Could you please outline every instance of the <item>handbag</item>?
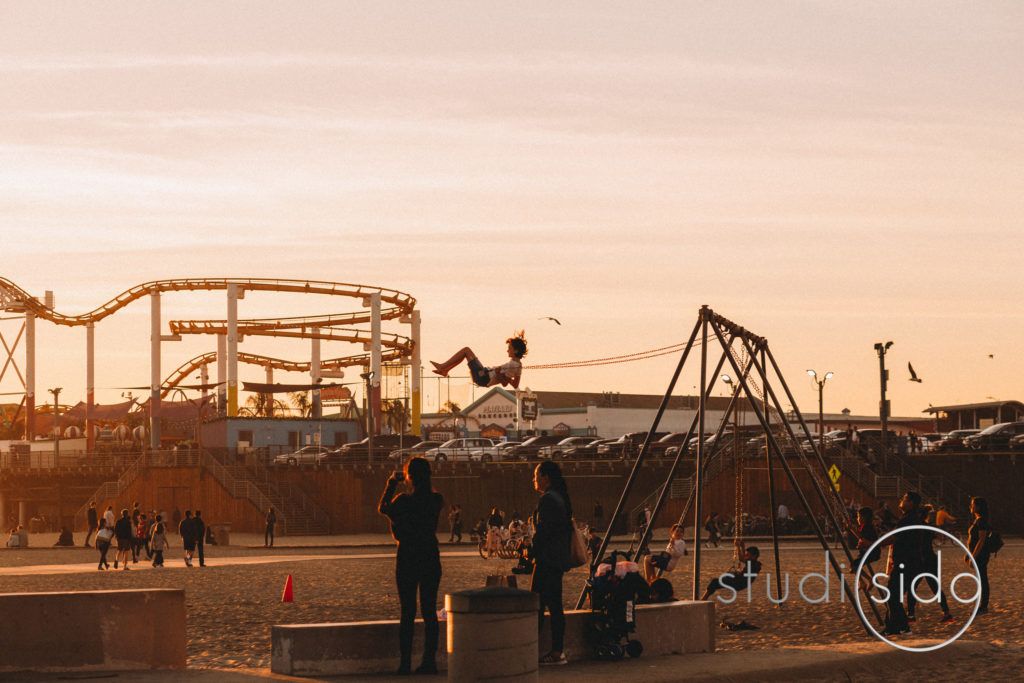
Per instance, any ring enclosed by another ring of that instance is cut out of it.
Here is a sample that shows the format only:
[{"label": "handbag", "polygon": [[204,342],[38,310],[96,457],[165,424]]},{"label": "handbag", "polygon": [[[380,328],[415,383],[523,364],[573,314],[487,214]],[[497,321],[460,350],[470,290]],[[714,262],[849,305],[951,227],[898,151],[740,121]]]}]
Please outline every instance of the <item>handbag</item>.
[{"label": "handbag", "polygon": [[588,557],[586,547],[582,535],[574,519],[571,519],[570,558],[569,567],[570,569],[582,566],[588,562]]}]

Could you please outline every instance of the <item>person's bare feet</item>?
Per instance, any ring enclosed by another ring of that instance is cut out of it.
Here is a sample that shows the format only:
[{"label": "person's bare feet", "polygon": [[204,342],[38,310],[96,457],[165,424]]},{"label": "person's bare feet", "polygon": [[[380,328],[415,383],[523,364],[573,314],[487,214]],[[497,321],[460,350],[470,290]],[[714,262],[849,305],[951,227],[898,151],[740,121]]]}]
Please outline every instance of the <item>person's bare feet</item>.
[{"label": "person's bare feet", "polygon": [[429,361],[434,367],[433,372],[438,375],[446,377],[448,372],[439,364],[433,361]]}]

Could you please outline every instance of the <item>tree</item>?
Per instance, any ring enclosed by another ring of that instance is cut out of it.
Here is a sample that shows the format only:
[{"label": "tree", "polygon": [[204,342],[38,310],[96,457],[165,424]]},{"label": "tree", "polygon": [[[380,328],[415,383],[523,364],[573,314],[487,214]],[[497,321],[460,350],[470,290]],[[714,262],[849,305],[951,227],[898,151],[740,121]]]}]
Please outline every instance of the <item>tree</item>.
[{"label": "tree", "polygon": [[406,431],[407,413],[404,401],[400,399],[391,399],[384,401],[382,408],[382,412],[387,425],[391,428],[392,432],[396,434],[401,434]]},{"label": "tree", "polygon": [[300,417],[309,417],[312,410],[312,405],[308,392],[293,392],[289,394],[289,399],[293,407],[299,411]]}]

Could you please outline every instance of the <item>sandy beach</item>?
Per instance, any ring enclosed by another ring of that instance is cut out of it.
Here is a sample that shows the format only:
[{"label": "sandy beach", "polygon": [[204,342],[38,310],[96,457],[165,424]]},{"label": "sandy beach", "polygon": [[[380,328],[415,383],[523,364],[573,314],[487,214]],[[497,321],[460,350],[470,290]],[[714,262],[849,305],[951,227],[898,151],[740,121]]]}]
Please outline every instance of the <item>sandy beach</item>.
[{"label": "sandy beach", "polygon": [[[185,589],[188,614],[188,664],[190,668],[268,669],[270,661],[270,628],[273,624],[398,618],[398,602],[393,586],[393,556],[384,536],[279,539],[280,548],[264,550],[261,536],[233,535],[231,547],[208,547],[209,567],[186,569],[178,553],[167,552],[167,567],[154,570],[143,560],[130,571],[96,571],[96,551],[87,548],[53,549],[45,546],[55,540],[44,534],[33,537],[36,548],[0,551],[0,591],[7,592],[114,589],[156,587]],[[824,574],[825,552],[808,542],[784,544],[780,551],[783,575],[790,574],[791,596],[781,607],[768,602],[765,592],[769,581],[776,598],[770,543],[761,545],[764,571],[754,584],[750,603],[742,593],[732,605],[717,604],[718,620],[746,621],[757,629],[740,631],[718,630],[716,657],[724,659],[739,651],[775,651],[781,648],[819,648],[834,645],[871,647],[877,640],[863,629],[849,603],[840,600],[839,583],[832,573],[829,600],[813,605],[796,597],[798,581],[811,572]],[[918,655],[920,666],[914,677],[926,675],[935,680],[957,680],[971,674],[994,680],[1014,680],[1024,660],[1024,544],[1014,538],[989,565],[992,590],[991,612],[979,616],[960,639],[982,643],[985,657],[972,656],[958,662],[932,663],[927,654]],[[512,561],[480,559],[473,546],[442,545],[444,574],[440,593],[482,586],[489,574],[509,574]],[[921,604],[912,635],[899,640],[910,645],[920,639],[945,639],[961,629],[970,613],[969,606],[953,603],[954,624],[941,624],[938,604]],[[705,550],[702,557],[702,584],[730,566],[732,551],[724,547]],[[573,608],[586,579],[583,568],[569,572],[564,583],[566,609]],[[691,557],[670,575],[678,597],[688,598],[690,593]],[[879,680],[884,672],[824,671],[822,680]],[[814,578],[806,581],[805,592],[811,599],[823,596],[824,581]],[[280,602],[287,575],[293,576],[294,603]],[[945,557],[962,562],[962,555],[951,553]]]}]

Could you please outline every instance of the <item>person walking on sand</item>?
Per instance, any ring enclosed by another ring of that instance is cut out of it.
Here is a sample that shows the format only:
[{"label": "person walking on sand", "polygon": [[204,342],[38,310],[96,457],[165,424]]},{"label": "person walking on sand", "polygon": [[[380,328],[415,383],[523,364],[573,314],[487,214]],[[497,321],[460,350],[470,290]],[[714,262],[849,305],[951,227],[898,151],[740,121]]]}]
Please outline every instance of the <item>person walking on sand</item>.
[{"label": "person walking on sand", "polygon": [[107,560],[107,553],[110,547],[114,534],[113,528],[106,526],[106,518],[100,518],[98,524],[98,528],[95,541],[95,546],[99,553],[99,563],[97,569],[100,570],[109,569],[109,563]]},{"label": "person walking on sand", "polygon": [[273,507],[269,507],[266,514],[265,520],[266,524],[265,529],[265,547],[272,548],[274,544],[274,529],[277,521],[277,517]]},{"label": "person walking on sand", "polygon": [[182,542],[184,551],[184,562],[186,567],[193,568],[192,560],[195,550],[194,521],[191,510],[184,510],[184,518],[180,522],[178,532]]},{"label": "person walking on sand", "polygon": [[568,489],[557,462],[547,460],[536,466],[533,478],[534,489],[541,494],[533,519],[535,530],[528,555],[535,562],[530,591],[539,594],[539,628],[543,623],[544,612],[546,608],[551,617],[551,650],[540,658],[540,665],[562,665],[567,663],[564,648],[565,619],[562,601],[562,583],[564,573],[569,569],[571,535],[573,531],[572,510]]},{"label": "person walking on sand", "polygon": [[157,520],[153,528],[153,533],[150,545],[153,555],[152,567],[164,567],[164,562],[163,551],[170,548],[166,537],[164,524],[158,514]]},{"label": "person walking on sand", "polygon": [[[396,579],[401,611],[399,640],[400,658],[399,675],[411,674],[412,651],[417,593],[419,593],[420,612],[424,623],[424,650],[421,665],[414,671],[418,674],[437,674],[436,656],[439,629],[436,608],[438,589],[442,572],[437,537],[437,528],[444,498],[432,489],[430,464],[423,457],[413,457],[407,462],[403,472],[394,473],[388,480],[377,510],[389,519],[392,535],[397,544],[396,561]],[[398,486],[405,483],[406,492],[395,495]]]},{"label": "person walking on sand", "polygon": [[92,535],[97,532],[98,526],[98,513],[96,507],[96,501],[92,500],[87,511],[88,532],[84,543],[84,547],[90,547],[89,539]]},{"label": "person walking on sand", "polygon": [[430,361],[434,367],[433,372],[442,376],[447,376],[452,369],[467,360],[472,380],[477,386],[486,387],[497,385],[519,387],[522,370],[521,360],[528,352],[524,332],[521,331],[506,340],[509,361],[502,365],[493,367],[484,367],[475,354],[469,347],[464,347],[447,360],[441,363]]},{"label": "person walking on sand", "polygon": [[461,544],[462,538],[462,524],[461,509],[460,505],[453,503],[450,508],[449,516],[450,530],[449,543],[455,542],[457,544]]},{"label": "person walking on sand", "polygon": [[114,526],[114,535],[117,541],[117,552],[114,567],[116,570],[119,561],[123,563],[123,570],[129,570],[129,558],[131,554],[134,543],[133,536],[133,531],[128,509],[126,508],[121,511],[121,519],[117,520]]}]

